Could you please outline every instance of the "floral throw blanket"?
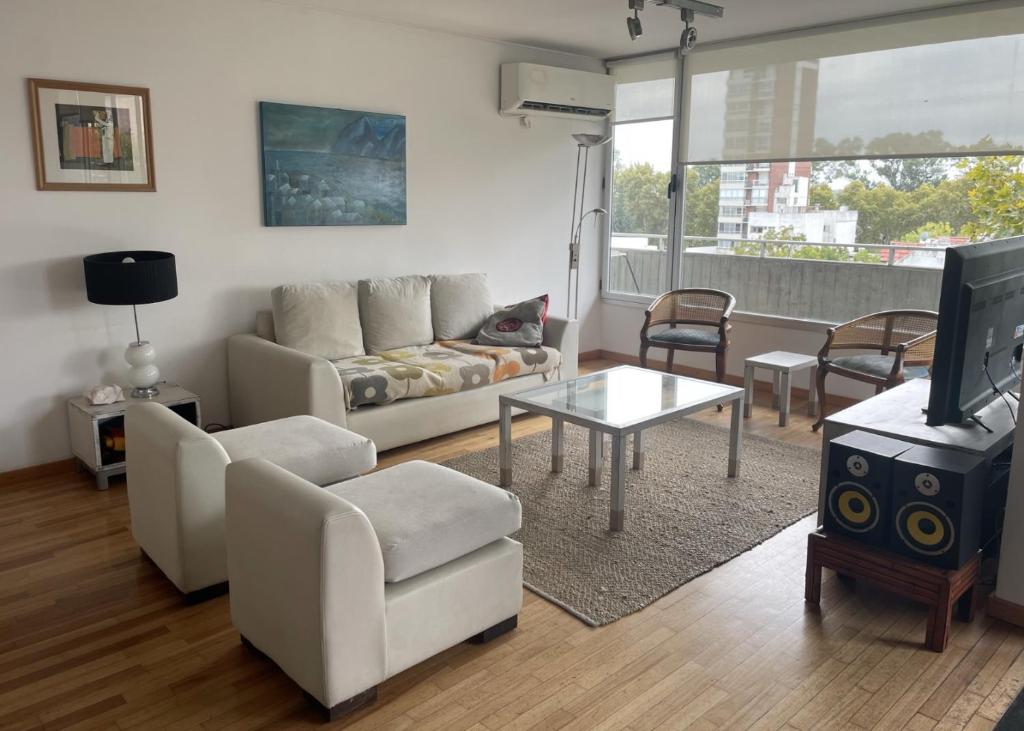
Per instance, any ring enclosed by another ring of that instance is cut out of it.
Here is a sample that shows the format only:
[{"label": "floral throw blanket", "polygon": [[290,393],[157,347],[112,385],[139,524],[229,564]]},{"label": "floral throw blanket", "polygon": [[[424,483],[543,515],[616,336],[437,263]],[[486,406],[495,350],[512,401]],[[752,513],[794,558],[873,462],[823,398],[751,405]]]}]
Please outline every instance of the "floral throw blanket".
[{"label": "floral throw blanket", "polygon": [[503,347],[476,345],[468,341],[439,341],[428,345],[410,347],[332,361],[341,376],[348,408],[389,403],[398,399],[424,397],[456,393],[532,373],[544,374],[547,379],[560,365],[560,352],[553,348]]}]

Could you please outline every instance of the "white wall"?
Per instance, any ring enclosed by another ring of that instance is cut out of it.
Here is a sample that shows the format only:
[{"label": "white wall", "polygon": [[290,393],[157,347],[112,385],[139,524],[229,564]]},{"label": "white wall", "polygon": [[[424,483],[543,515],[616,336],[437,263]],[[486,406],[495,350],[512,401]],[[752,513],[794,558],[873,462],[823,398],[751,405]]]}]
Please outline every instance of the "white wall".
[{"label": "white wall", "polygon": [[[133,337],[130,310],[86,303],[80,257],[99,251],[136,248],[166,249],[178,255],[179,298],[139,309],[144,337],[155,341],[164,375],[200,393],[206,421],[227,421],[224,336],[251,328],[255,310],[269,306],[269,288],[288,281],[436,272],[485,271],[500,302],[551,292],[553,313],[565,310],[564,277],[575,152],[569,133],[596,130],[592,123],[537,119],[531,130],[497,114],[499,63],[528,61],[602,71],[596,60],[389,25],[272,2],[212,0],[5,0],[0,11],[0,161],[0,339],[6,349],[0,381],[0,472],[69,456],[64,400],[91,384],[123,379],[123,348]],[[405,114],[408,126],[408,225],[403,227],[263,228],[261,222],[256,102],[264,100]],[[34,77],[146,86],[151,89],[157,193],[39,192],[35,190],[25,78]],[[596,241],[583,256],[581,311],[584,350],[600,347]],[[591,185],[598,186],[602,165],[598,159]]]}]

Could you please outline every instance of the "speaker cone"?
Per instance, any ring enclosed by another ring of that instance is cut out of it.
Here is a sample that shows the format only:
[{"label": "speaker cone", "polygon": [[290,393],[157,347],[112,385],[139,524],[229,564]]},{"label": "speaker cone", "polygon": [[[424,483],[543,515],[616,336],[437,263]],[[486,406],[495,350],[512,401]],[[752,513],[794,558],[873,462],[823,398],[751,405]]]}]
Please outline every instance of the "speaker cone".
[{"label": "speaker cone", "polygon": [[846,530],[859,533],[871,531],[877,524],[879,519],[879,507],[875,496],[867,489],[861,485],[851,482],[842,482],[833,487],[829,494],[828,509],[836,521]]},{"label": "speaker cone", "polygon": [[935,505],[923,502],[911,502],[901,507],[895,518],[898,535],[905,545],[914,552],[930,556],[937,556],[946,553],[955,543],[955,528],[948,515]]}]

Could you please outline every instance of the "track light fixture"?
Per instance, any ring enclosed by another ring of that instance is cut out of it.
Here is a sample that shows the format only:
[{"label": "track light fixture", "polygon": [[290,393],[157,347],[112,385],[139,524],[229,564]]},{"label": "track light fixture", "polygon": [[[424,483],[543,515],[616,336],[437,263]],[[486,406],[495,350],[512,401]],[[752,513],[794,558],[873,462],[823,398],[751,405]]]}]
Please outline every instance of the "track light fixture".
[{"label": "track light fixture", "polygon": [[631,39],[635,41],[642,33],[642,25],[638,15],[638,11],[644,9],[644,0],[628,0],[628,5],[629,9],[633,10],[633,17],[626,17],[626,22],[627,30]]},{"label": "track light fixture", "polygon": [[[679,10],[684,26],[680,39],[680,48],[685,54],[694,48],[697,42],[697,29],[692,25],[696,14],[720,18],[724,16],[724,9],[720,6],[698,0],[651,0],[655,5],[672,7]],[[633,11],[633,17],[627,17],[626,23],[631,40],[636,40],[642,33],[642,27],[638,12],[644,9],[645,0],[628,0],[628,8]]]}]

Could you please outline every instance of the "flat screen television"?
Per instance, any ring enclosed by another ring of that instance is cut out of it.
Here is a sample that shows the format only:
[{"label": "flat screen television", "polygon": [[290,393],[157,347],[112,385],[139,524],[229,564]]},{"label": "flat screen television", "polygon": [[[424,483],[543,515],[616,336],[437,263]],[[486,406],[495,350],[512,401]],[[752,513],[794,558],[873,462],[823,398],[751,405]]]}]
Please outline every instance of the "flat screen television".
[{"label": "flat screen television", "polygon": [[1024,340],[1024,236],[950,248],[946,250],[940,298],[938,326],[927,420],[928,425],[958,424],[966,422],[998,396],[995,389],[1004,392],[1016,388],[1021,344]]}]

